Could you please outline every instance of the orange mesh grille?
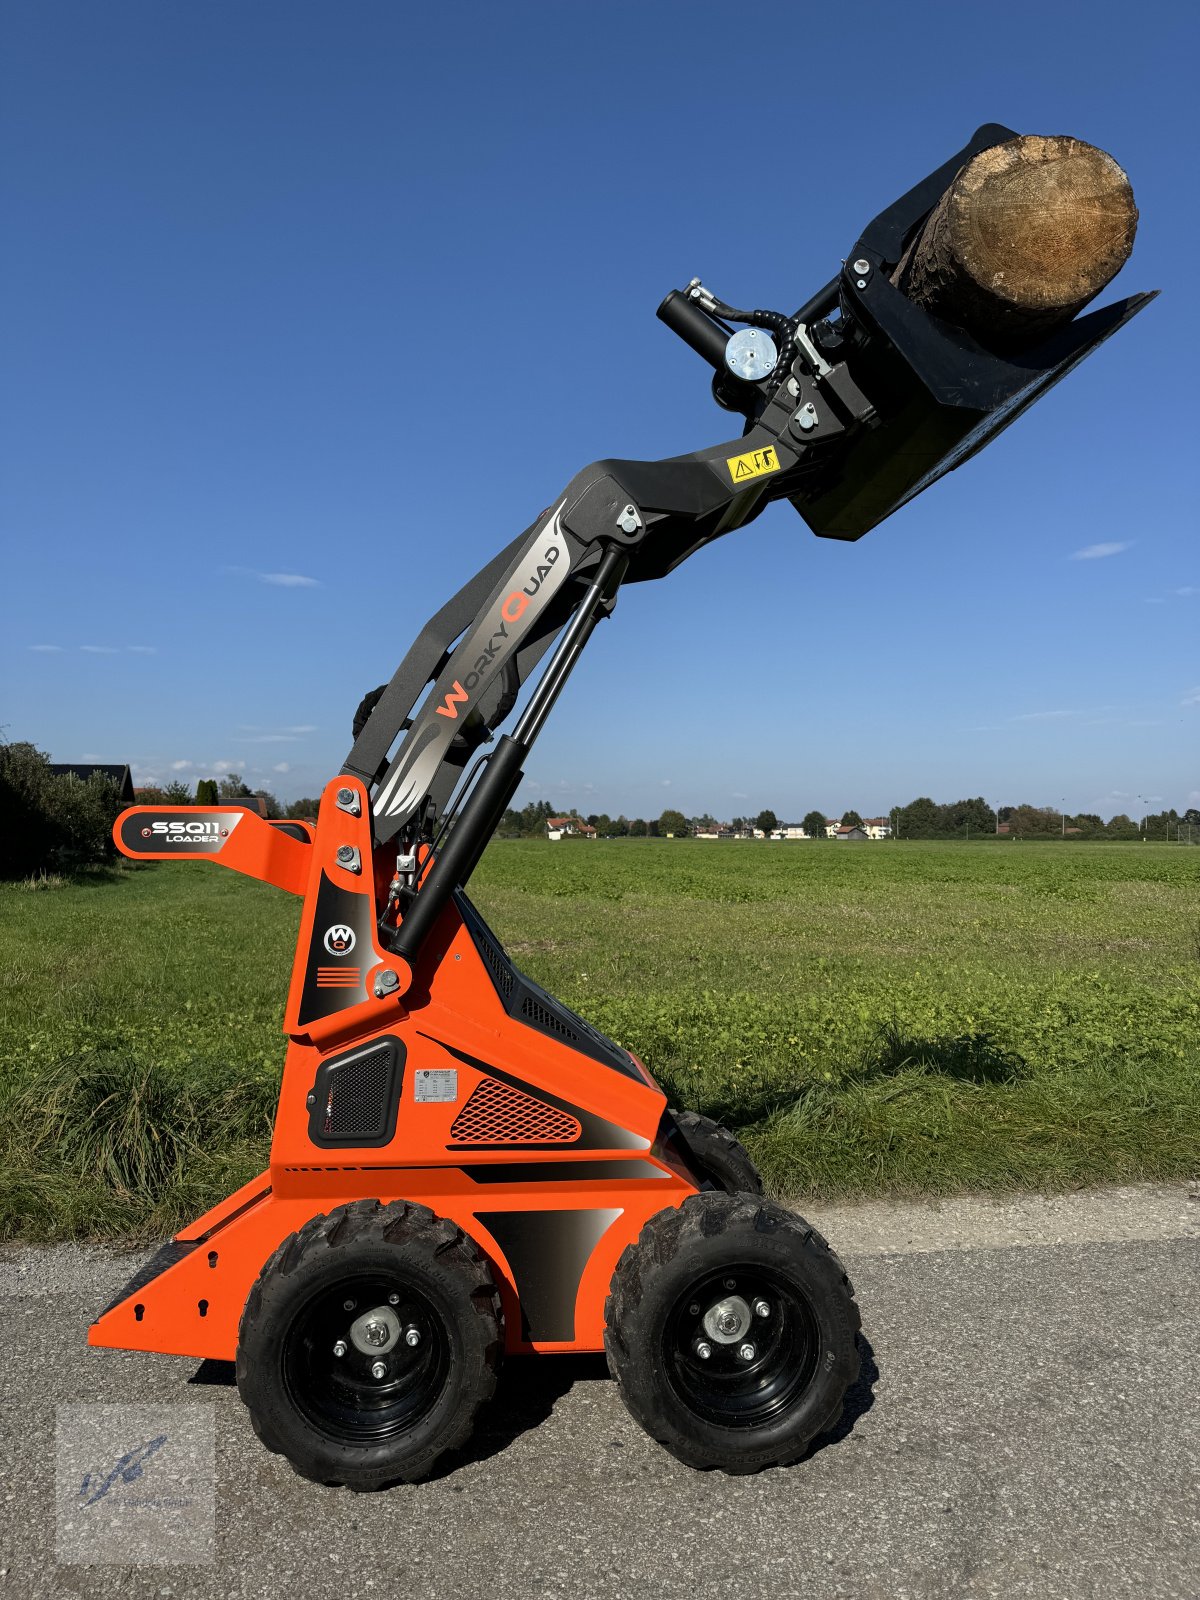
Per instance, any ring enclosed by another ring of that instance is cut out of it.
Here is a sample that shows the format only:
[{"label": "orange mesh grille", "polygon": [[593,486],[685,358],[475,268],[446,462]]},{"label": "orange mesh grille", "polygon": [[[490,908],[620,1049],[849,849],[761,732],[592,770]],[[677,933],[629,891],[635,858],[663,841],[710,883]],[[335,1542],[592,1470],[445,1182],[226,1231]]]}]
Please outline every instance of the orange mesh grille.
[{"label": "orange mesh grille", "polygon": [[569,1144],[578,1140],[581,1134],[580,1124],[575,1117],[515,1088],[486,1077],[478,1084],[452,1125],[451,1136],[456,1143],[479,1144]]}]

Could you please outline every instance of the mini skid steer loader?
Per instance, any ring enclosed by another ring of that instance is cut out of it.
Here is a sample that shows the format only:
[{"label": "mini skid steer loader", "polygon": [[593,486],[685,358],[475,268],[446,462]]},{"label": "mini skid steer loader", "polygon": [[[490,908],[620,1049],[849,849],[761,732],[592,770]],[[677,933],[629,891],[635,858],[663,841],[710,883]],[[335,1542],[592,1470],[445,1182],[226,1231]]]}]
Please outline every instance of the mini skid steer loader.
[{"label": "mini skid steer loader", "polygon": [[[859,1366],[853,1287],[828,1243],[792,1211],[768,1201],[746,1150],[704,1116],[670,1108],[646,1066],[520,972],[464,890],[520,780],[528,753],[598,622],[612,613],[622,583],[662,579],[696,550],[786,501],[819,536],[853,541],[983,446],[1152,298],[1141,294],[1078,317],[1033,348],[1003,358],[904,297],[889,278],[905,247],[963,163],[1011,132],[993,124],[867,226],[838,274],[793,314],[735,310],[695,281],[665,299],[657,315],[714,369],[714,398],[745,425],[732,440],[663,461],[601,460],[578,473],[546,511],[431,617],[388,684],[363,700],[346,763],[324,790],[316,823],[267,821],[245,808],[131,807],[114,827],[119,850],[135,860],[206,860],[300,895],[304,907],[283,1025],[288,1041],[268,1170],[167,1242],[91,1325],[92,1345],[232,1361],[257,1435],[307,1477],[362,1489],[418,1479],[468,1437],[505,1355],[604,1351],[627,1407],[648,1432],[687,1464],[739,1473],[796,1460],[837,1419]],[[510,734],[492,735],[521,706]]]}]

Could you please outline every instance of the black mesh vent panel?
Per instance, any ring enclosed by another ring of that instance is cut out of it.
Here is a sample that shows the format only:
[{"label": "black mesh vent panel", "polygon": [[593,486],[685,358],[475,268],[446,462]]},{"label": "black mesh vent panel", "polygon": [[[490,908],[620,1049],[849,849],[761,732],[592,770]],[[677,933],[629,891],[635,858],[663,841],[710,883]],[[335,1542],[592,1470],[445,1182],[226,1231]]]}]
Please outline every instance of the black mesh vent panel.
[{"label": "black mesh vent panel", "polygon": [[309,1137],[318,1145],[343,1147],[353,1145],[370,1146],[388,1143],[394,1133],[403,1059],[403,1046],[394,1038],[385,1038],[321,1064],[309,1101]]},{"label": "black mesh vent panel", "polygon": [[527,994],[521,1006],[521,1016],[536,1027],[569,1040],[576,1041],[580,1035],[562,1017],[532,994]]}]

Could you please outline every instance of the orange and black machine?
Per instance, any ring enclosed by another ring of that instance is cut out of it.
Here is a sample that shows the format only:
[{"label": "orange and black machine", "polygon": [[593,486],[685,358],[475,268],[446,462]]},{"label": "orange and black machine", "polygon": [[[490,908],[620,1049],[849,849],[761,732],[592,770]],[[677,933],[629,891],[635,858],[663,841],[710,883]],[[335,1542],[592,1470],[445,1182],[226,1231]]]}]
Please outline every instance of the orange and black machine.
[{"label": "orange and black machine", "polygon": [[[237,1361],[237,1381],[258,1435],[308,1477],[362,1489],[419,1478],[468,1436],[505,1355],[603,1351],[633,1417],[685,1462],[739,1473],[794,1460],[834,1421],[859,1370],[857,1312],[848,1278],[825,1240],[791,1211],[766,1199],[750,1157],[730,1134],[696,1113],[672,1110],[644,1064],[517,970],[464,889],[519,782],[531,747],[598,622],[611,614],[622,583],[662,578],[699,548],[787,500],[817,535],[853,541],[978,449],[1147,303],[1143,294],[1085,314],[1019,357],[1001,357],[903,297],[889,279],[903,249],[965,161],[1012,133],[993,124],[866,227],[839,274],[794,314],[735,310],[695,281],[665,299],[658,316],[714,368],[714,398],[745,421],[741,436],[672,460],[602,460],[580,471],[541,516],[432,616],[388,684],[364,699],[342,771],[325,786],[316,823],[266,821],[246,808],[130,808],[116,822],[118,848],[135,860],[209,860],[302,897],[303,914],[284,1020],[287,1048],[268,1170],[167,1242],[91,1326],[93,1345]],[[520,707],[511,734],[492,735]]]}]

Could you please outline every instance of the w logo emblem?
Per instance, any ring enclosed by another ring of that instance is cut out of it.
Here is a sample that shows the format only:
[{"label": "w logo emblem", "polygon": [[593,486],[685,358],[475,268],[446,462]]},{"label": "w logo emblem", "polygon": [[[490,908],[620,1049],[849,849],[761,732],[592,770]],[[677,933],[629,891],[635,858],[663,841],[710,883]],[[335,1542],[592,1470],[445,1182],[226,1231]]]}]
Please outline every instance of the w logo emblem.
[{"label": "w logo emblem", "polygon": [[355,947],[355,933],[349,925],[337,924],[329,927],[324,936],[323,942],[325,950],[331,955],[338,956],[349,954]]}]

